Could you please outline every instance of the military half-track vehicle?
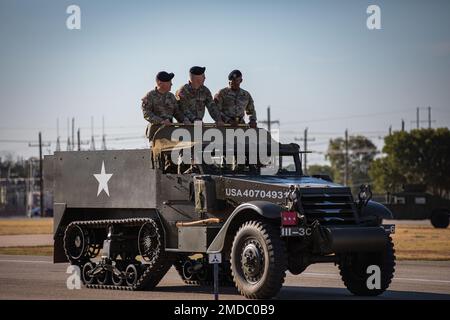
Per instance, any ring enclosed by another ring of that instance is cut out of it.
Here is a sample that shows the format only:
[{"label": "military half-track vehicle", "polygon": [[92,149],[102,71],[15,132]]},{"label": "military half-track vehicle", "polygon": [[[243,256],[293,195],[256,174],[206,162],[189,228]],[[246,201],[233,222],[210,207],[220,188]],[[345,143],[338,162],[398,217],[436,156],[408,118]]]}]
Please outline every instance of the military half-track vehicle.
[{"label": "military half-track vehicle", "polygon": [[[282,286],[287,270],[295,275],[300,274],[311,264],[332,262],[339,266],[341,276],[347,288],[356,295],[379,295],[387,289],[394,274],[395,258],[393,244],[390,235],[395,229],[393,225],[382,225],[382,219],[391,218],[391,213],[386,207],[369,199],[364,188],[355,201],[349,188],[334,183],[325,177],[304,176],[301,169],[299,145],[278,143],[265,132],[268,138],[259,141],[257,146],[277,144],[278,154],[270,154],[272,170],[270,175],[266,174],[267,164],[250,163],[249,145],[244,140],[242,149],[235,148],[231,156],[244,156],[245,162],[241,163],[227,159],[217,149],[209,150],[205,143],[187,139],[172,139],[174,130],[182,128],[192,133],[194,126],[177,124],[163,127],[156,131],[150,149],[64,152],[56,152],[44,160],[44,186],[54,194],[54,263],[68,262],[80,268],[83,282],[90,288],[129,290],[153,289],[173,265],[184,281],[191,284],[206,284],[212,281],[212,270],[207,258],[208,253],[222,253],[219,276],[222,285],[235,285],[240,293],[248,298],[270,298],[276,296]],[[182,153],[197,146],[202,154],[212,154],[213,163],[173,162],[168,154],[175,152]],[[379,286],[368,288],[368,268],[374,265],[380,269]],[[205,124],[201,128],[205,134],[207,130],[240,130],[246,134],[254,129],[246,127],[221,127]],[[234,138],[223,144],[227,150],[235,142]]]}]

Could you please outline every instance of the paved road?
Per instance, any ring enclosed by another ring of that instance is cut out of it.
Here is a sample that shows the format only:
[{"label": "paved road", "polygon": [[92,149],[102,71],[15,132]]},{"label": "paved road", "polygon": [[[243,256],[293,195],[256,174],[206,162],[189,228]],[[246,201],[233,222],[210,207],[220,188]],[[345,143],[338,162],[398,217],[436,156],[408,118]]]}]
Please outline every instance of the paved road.
[{"label": "paved road", "polygon": [[[140,292],[129,292],[105,290],[96,290],[83,288],[79,290],[68,290],[66,285],[67,273],[67,264],[53,264],[50,257],[0,255],[0,299],[150,299],[179,300],[212,299],[211,288],[185,285],[178,276],[175,270],[171,269],[159,285],[154,291]],[[376,299],[450,299],[450,262],[398,261],[396,275],[389,291]],[[277,298],[283,299],[358,299],[345,289],[339,277],[337,268],[330,264],[311,265],[301,276],[295,276],[288,274],[285,285]],[[222,288],[220,299],[243,299],[233,288]]]},{"label": "paved road", "polygon": [[52,234],[39,234],[35,235],[0,235],[0,247],[33,246],[52,246],[54,242]]}]

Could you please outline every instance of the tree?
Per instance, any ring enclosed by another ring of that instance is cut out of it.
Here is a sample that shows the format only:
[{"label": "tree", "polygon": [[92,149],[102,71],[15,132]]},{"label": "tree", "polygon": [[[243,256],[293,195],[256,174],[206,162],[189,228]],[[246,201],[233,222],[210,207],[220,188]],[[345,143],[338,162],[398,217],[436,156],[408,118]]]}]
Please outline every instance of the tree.
[{"label": "tree", "polygon": [[[370,178],[368,174],[368,170],[377,153],[377,149],[371,140],[363,136],[357,135],[359,136],[350,136],[348,140],[348,180],[347,184],[352,187],[353,190],[358,190],[361,184],[370,182]],[[346,155],[345,148],[345,140],[342,138],[330,139],[328,150],[325,159],[330,160],[333,180],[339,183],[344,183]]]},{"label": "tree", "polygon": [[399,191],[404,184],[424,184],[434,194],[442,196],[450,191],[450,130],[447,128],[439,128],[437,129],[420,129],[409,132],[397,132],[385,138],[385,145],[383,149],[384,157],[376,160],[370,170],[370,175],[375,185],[376,190],[382,190],[392,192]]},{"label": "tree", "polygon": [[309,166],[308,167],[308,175],[328,175],[331,179],[333,176],[333,172],[331,167],[327,165],[311,165]]}]

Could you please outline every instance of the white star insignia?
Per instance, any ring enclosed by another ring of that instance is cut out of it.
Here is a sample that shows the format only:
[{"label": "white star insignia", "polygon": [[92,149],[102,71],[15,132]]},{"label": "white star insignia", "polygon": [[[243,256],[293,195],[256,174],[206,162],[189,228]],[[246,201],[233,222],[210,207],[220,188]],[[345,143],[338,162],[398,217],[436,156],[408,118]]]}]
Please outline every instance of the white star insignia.
[{"label": "white star insignia", "polygon": [[100,174],[93,174],[94,176],[97,180],[99,184],[98,187],[97,198],[101,192],[104,191],[109,196],[108,182],[112,176],[114,174],[106,174],[105,172],[105,168],[104,161],[102,161],[102,165],[101,172]]}]

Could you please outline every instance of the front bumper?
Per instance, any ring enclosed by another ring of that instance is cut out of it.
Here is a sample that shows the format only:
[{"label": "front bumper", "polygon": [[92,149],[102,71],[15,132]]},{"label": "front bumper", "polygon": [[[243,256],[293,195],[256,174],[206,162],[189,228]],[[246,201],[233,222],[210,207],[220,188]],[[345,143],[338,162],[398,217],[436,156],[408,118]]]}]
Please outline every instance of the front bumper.
[{"label": "front bumper", "polygon": [[311,241],[312,245],[316,252],[324,254],[334,253],[357,252],[365,252],[380,251],[385,250],[389,234],[395,233],[395,225],[383,225],[374,227],[362,226],[322,226],[318,225],[314,227],[281,227],[281,237],[297,237],[304,238]]}]

